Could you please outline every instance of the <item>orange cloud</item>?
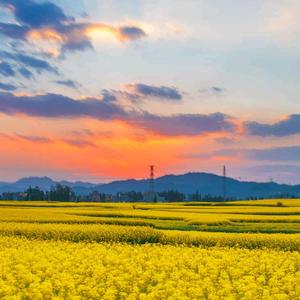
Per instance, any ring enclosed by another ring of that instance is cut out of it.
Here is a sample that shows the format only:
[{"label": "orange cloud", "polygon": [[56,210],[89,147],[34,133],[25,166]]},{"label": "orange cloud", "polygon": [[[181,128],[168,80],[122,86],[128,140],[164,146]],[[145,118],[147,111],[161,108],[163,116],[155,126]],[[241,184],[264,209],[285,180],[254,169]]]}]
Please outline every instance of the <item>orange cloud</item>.
[{"label": "orange cloud", "polygon": [[65,40],[64,39],[63,35],[53,29],[49,28],[44,28],[46,29],[37,29],[29,31],[27,35],[27,38],[31,40],[46,40],[55,41],[61,43]]},{"label": "orange cloud", "polygon": [[[137,26],[115,26],[103,23],[74,23],[69,24],[65,24],[58,27],[36,28],[29,30],[26,34],[26,38],[31,41],[39,41],[54,42],[62,45],[64,49],[75,50],[81,50],[85,48],[91,48],[92,46],[91,39],[96,39],[100,35],[104,37],[108,36],[113,37],[122,42],[135,40],[140,39],[146,36],[146,33],[142,29]],[[55,49],[55,54],[57,51]]]}]

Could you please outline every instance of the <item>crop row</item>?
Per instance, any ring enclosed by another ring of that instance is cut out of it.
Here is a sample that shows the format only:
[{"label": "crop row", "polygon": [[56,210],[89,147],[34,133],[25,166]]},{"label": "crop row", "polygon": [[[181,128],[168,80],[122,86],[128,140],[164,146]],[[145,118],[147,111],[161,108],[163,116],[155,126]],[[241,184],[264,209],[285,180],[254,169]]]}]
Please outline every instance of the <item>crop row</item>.
[{"label": "crop row", "polygon": [[300,250],[300,234],[286,234],[234,233],[212,232],[204,232],[169,230],[157,230],[149,227],[135,226],[128,226],[106,225],[93,224],[89,225],[83,224],[50,224],[28,223],[0,223],[0,236],[16,236],[25,237],[29,239],[52,240],[63,240],[75,242],[123,242],[136,244],[155,243],[176,245],[180,244],[192,246],[205,247],[212,247],[216,246],[223,247],[236,247],[252,249],[258,248],[262,248],[290,250]]}]

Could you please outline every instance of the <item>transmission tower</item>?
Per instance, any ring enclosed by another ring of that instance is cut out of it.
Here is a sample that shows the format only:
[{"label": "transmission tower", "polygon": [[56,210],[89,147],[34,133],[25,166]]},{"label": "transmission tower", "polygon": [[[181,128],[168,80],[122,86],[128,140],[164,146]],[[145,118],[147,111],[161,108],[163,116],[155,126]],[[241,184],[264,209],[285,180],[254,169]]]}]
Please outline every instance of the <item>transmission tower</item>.
[{"label": "transmission tower", "polygon": [[223,200],[225,200],[227,195],[225,194],[227,193],[226,186],[226,167],[224,164],[223,169],[223,186],[222,191],[223,189],[222,193],[223,191]]},{"label": "transmission tower", "polygon": [[150,165],[150,171],[149,186],[149,191],[151,195],[151,197],[155,198],[154,197],[154,192],[155,194],[154,185],[154,165]]}]

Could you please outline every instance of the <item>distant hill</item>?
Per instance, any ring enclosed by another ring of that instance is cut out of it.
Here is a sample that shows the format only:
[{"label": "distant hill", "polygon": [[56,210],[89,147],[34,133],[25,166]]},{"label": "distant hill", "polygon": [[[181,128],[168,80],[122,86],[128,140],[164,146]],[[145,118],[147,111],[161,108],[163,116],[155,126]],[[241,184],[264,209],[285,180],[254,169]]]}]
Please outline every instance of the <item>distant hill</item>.
[{"label": "distant hill", "polygon": [[[188,194],[198,192],[202,194],[209,194],[213,196],[218,196],[222,195],[223,185],[223,177],[214,174],[204,173],[189,173],[181,175],[168,175],[160,177],[155,180],[155,191],[163,191],[171,189],[179,191]],[[293,186],[289,185],[273,183],[243,182],[230,178],[226,178],[226,188],[228,197],[235,197],[239,198],[250,197],[264,197],[274,195],[278,195],[287,194],[300,196],[300,185]],[[108,193],[113,193],[116,191],[128,191],[133,190],[142,192],[148,189],[149,185],[149,180],[127,180],[123,181],[115,181],[111,183],[95,187],[97,191]]]},{"label": "distant hill", "polygon": [[0,193],[7,192],[21,192],[26,190],[30,186],[34,187],[38,186],[41,189],[45,191],[50,190],[52,186],[58,183],[64,185],[68,186],[74,190],[77,193],[81,195],[87,194],[91,191],[93,191],[95,186],[101,186],[98,184],[94,184],[86,182],[76,181],[78,182],[60,181],[55,181],[48,177],[27,177],[19,180],[13,183],[0,182]]},{"label": "distant hill", "polygon": [[[65,181],[57,182],[48,177],[30,177],[23,178],[13,183],[0,182],[0,193],[7,192],[20,192],[25,190],[30,186],[38,186],[44,190],[48,190],[57,183],[69,186],[79,195],[85,195],[93,191],[98,191],[104,193],[116,194],[118,192],[125,192],[132,191],[143,192],[147,190],[149,186],[149,180],[138,180],[132,179],[128,180],[116,181],[104,184],[94,184],[86,182],[73,182]],[[209,194],[213,196],[218,196],[222,195],[222,189],[223,177],[214,174],[204,173],[189,173],[181,175],[167,175],[155,179],[155,191],[177,190],[186,194],[198,192],[202,194]],[[288,194],[300,197],[300,185],[291,185],[272,183],[245,182],[236,180],[231,178],[226,178],[226,184],[227,196],[239,198],[252,197],[265,197],[273,195],[277,195]]]}]

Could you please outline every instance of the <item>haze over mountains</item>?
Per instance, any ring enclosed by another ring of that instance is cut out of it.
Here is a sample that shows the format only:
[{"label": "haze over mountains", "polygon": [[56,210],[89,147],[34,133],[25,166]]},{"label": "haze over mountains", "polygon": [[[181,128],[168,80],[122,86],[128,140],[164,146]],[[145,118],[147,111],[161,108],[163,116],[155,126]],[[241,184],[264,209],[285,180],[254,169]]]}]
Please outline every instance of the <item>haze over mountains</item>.
[{"label": "haze over mountains", "polygon": [[[54,184],[59,183],[71,187],[76,194],[81,195],[86,195],[94,191],[111,194],[115,194],[118,192],[126,192],[130,191],[143,192],[148,190],[149,186],[149,179],[137,180],[133,179],[118,181],[114,181],[110,183],[102,184],[96,184],[78,181],[76,182],[63,181],[57,182],[48,177],[27,177],[19,180],[13,183],[4,182],[0,182],[0,193],[7,192],[20,192],[24,191],[30,186],[34,187],[37,186],[44,190],[49,190]],[[201,193],[202,195],[207,194],[214,196],[221,196],[223,189],[223,177],[214,174],[204,173],[187,173],[180,175],[166,175],[155,179],[155,190],[159,192],[169,190],[177,190],[186,194],[191,194],[197,192]],[[236,198],[257,197],[264,197],[287,194],[293,196],[300,196],[300,185],[293,185],[279,184],[271,182],[265,183],[239,181],[231,178],[226,178],[226,184],[227,196]]]}]

